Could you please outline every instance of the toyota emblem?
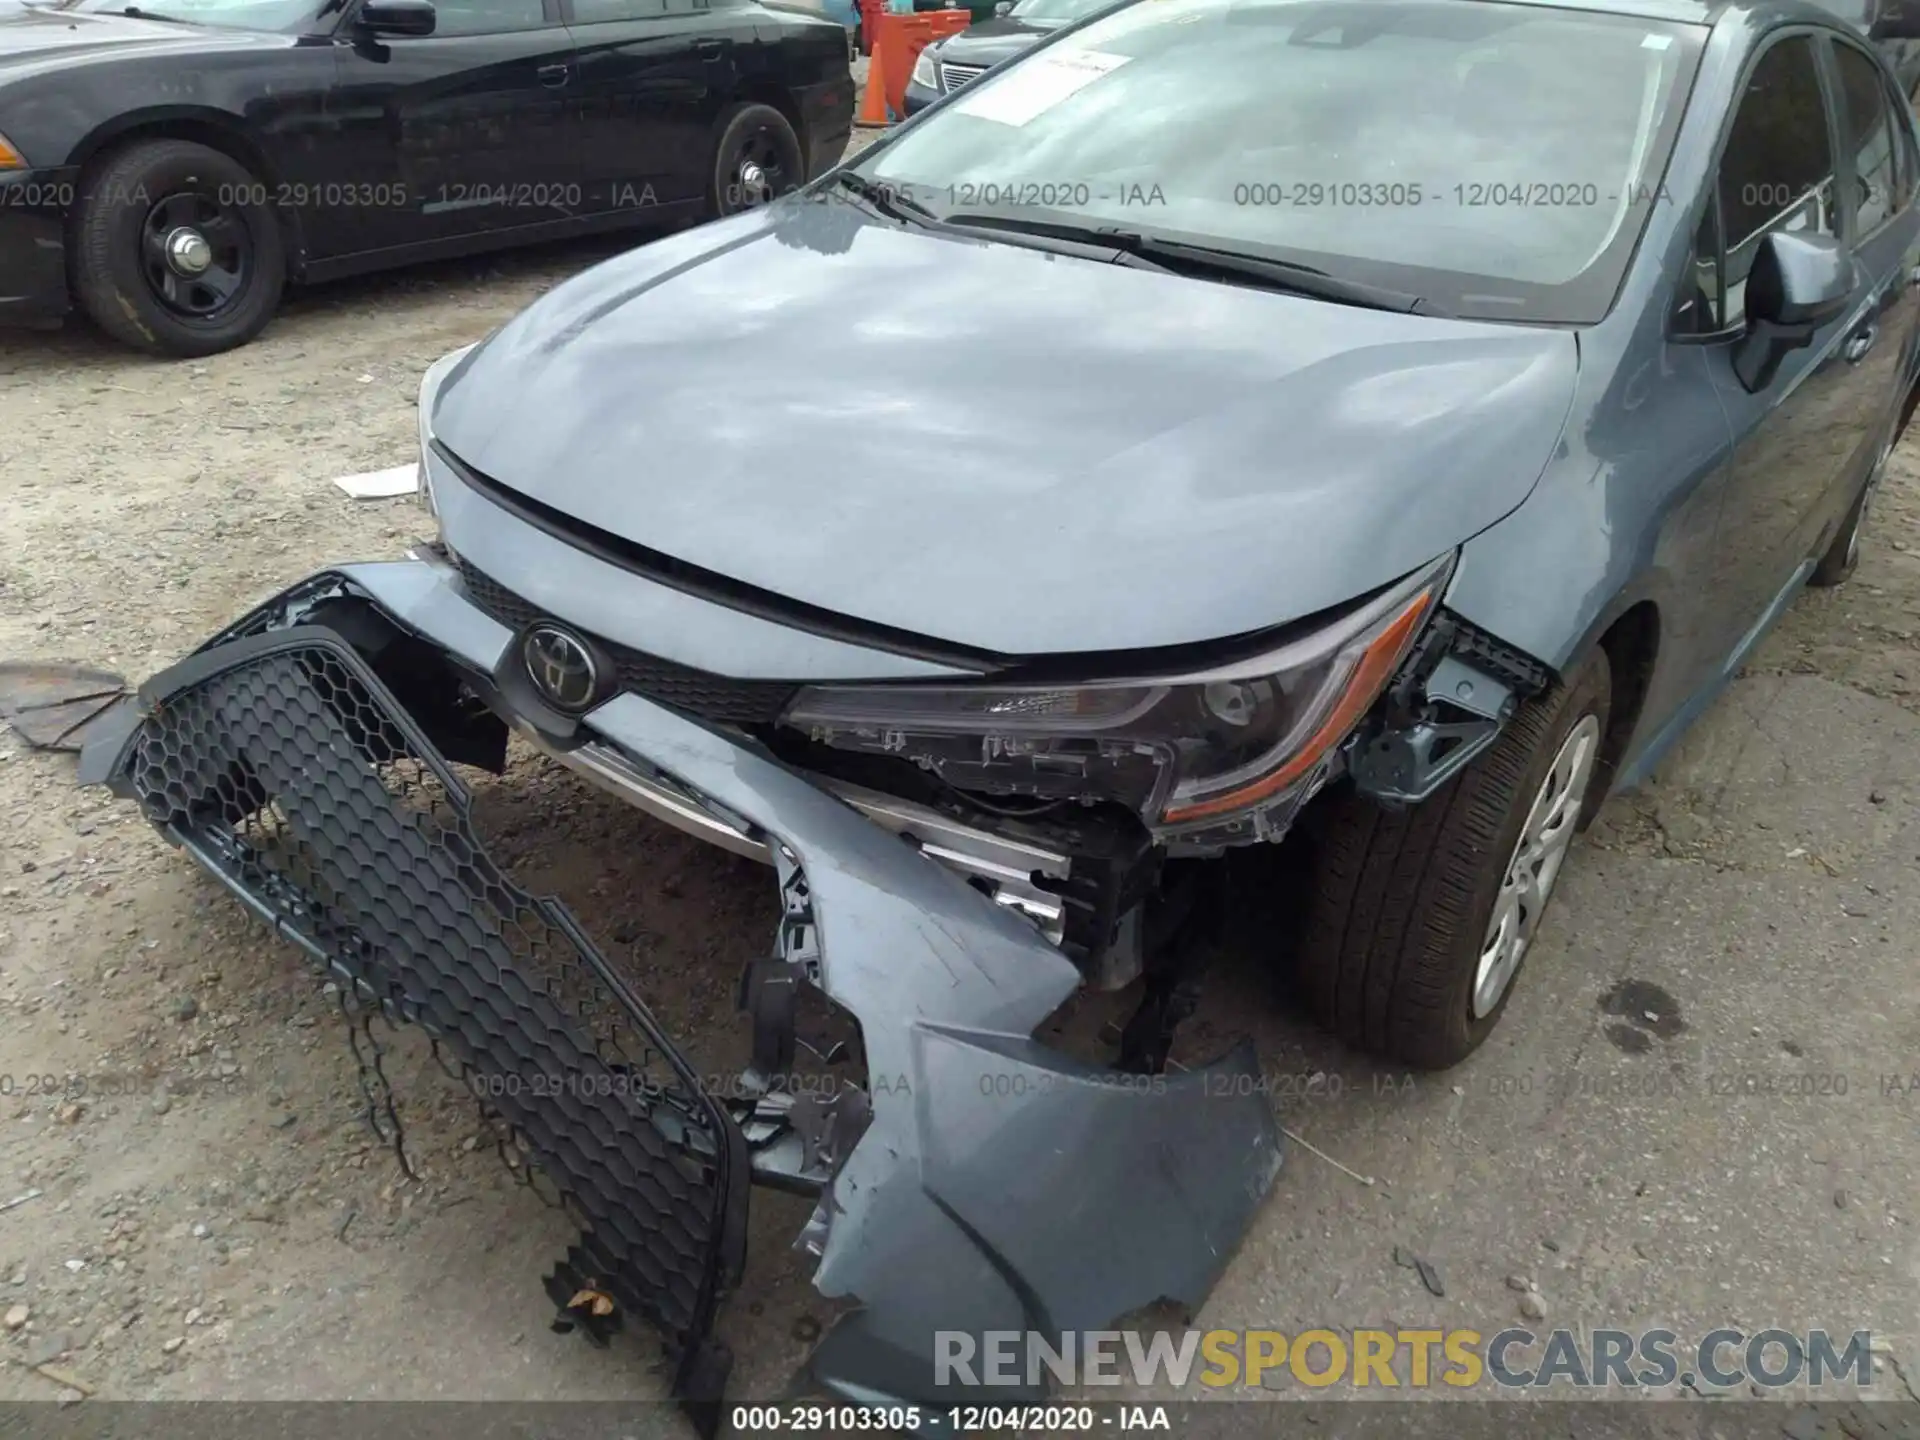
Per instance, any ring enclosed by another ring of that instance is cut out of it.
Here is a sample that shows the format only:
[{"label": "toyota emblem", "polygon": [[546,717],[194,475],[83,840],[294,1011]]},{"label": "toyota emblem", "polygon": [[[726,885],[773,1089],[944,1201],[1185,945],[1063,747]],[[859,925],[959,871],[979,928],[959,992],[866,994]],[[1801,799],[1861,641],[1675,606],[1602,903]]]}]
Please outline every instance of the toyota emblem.
[{"label": "toyota emblem", "polygon": [[584,710],[595,700],[600,688],[600,675],[591,651],[583,640],[561,627],[546,622],[529,627],[522,641],[522,657],[529,679],[542,698],[557,709],[572,712]]}]

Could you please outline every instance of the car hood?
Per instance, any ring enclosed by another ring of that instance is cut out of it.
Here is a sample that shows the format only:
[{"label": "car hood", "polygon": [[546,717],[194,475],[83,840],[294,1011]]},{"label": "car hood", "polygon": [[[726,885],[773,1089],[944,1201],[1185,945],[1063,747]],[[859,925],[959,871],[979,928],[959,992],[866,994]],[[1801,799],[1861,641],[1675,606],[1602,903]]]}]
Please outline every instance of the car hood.
[{"label": "car hood", "polygon": [[814,195],[682,233],[601,264],[552,290],[469,354],[433,397],[430,423],[439,442],[484,477],[587,524],[732,580],[855,619],[1006,655],[1116,650],[1213,640],[1267,628],[1348,600],[1419,566],[1499,519],[1526,498],[1557,441],[1572,397],[1578,350],[1569,332],[1391,314],[891,225],[840,199]]},{"label": "car hood", "polygon": [[209,47],[284,46],[290,42],[284,37],[258,32],[216,29],[204,26],[137,19],[120,15],[28,7],[10,8],[0,0],[0,77],[42,61],[63,61],[132,50],[204,50]]},{"label": "car hood", "polygon": [[1055,25],[1037,25],[1002,16],[970,27],[932,46],[936,60],[962,64],[993,64],[1025,51],[1059,27]]}]

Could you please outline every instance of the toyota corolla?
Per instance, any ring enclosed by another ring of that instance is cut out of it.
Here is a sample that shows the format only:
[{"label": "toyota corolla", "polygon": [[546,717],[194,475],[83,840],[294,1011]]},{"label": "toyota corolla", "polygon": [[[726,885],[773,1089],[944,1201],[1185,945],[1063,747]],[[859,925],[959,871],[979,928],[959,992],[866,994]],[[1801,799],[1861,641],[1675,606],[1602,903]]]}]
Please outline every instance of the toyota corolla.
[{"label": "toyota corolla", "polygon": [[[1137,0],[1046,39],[793,196],[601,263],[426,374],[419,398],[420,493],[439,536],[408,560],[338,566],[291,587],[149,682],[83,760],[271,924],[368,999],[427,1027],[465,1064],[572,1200],[586,1228],[547,1283],[562,1309],[647,1316],[667,1331],[683,1398],[711,1403],[726,1369],[710,1324],[740,1272],[749,1181],[811,1192],[818,1288],[858,1301],[821,1340],[814,1375],[852,1399],[939,1402],[935,1331],[1093,1329],[1154,1300],[1202,1301],[1281,1163],[1249,1050],[1170,1068],[1176,1026],[1195,1001],[1183,923],[1216,907],[1219,857],[1297,848],[1311,883],[1284,953],[1318,1017],[1355,1045],[1409,1066],[1449,1067],[1487,1039],[1519,985],[1579,827],[1606,795],[1644,778],[1805,583],[1837,584],[1854,569],[1871,495],[1914,401],[1918,154],[1894,77],[1858,34],[1796,0],[1700,6],[1685,0]],[[607,958],[560,905],[520,890],[475,833],[465,775],[502,766],[510,733],[672,824],[769,863],[782,905],[777,941],[741,983],[754,1057],[736,1093],[714,1094],[648,1010],[645,961]],[[1138,997],[1110,1055],[1064,1054],[1043,1022],[1083,987]],[[801,1051],[840,1056],[856,1083],[828,1091],[782,1085]],[[844,1027],[845,1043],[796,1045],[802,1010]]]}]

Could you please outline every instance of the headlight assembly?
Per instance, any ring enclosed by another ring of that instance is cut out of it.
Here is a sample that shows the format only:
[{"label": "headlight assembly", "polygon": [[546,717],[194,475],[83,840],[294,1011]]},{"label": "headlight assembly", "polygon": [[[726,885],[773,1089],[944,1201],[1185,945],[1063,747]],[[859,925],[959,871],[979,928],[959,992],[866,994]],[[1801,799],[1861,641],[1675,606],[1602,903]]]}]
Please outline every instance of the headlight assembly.
[{"label": "headlight assembly", "polygon": [[935,67],[936,63],[931,49],[923,49],[916,58],[910,76],[910,83],[937,92],[941,89]]},{"label": "headlight assembly", "polygon": [[963,790],[1050,799],[1113,800],[1129,805],[1162,836],[1218,835],[1246,839],[1278,833],[1321,776],[1326,757],[1348,736],[1394,674],[1438,602],[1454,563],[1450,553],[1324,628],[1253,657],[1205,671],[1073,684],[822,686],[804,688],[790,706],[784,722],[836,747],[909,758]]}]

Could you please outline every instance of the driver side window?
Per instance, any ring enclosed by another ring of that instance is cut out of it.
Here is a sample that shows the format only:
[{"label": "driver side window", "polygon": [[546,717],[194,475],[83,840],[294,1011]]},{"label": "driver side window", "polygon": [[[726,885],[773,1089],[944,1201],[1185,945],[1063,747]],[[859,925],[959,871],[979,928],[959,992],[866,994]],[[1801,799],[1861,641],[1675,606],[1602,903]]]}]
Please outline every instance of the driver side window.
[{"label": "driver side window", "polygon": [[1717,179],[1717,206],[1711,206],[1696,245],[1692,279],[1696,292],[1696,328],[1703,331],[1738,326],[1744,319],[1744,288],[1761,240],[1773,231],[1837,235],[1835,171],[1828,121],[1813,41],[1798,35],[1775,43],[1761,55],[1750,74],[1730,128]]},{"label": "driver side window", "polygon": [[437,25],[434,33],[436,37],[450,37],[507,33],[545,28],[555,23],[547,18],[542,0],[436,0]]}]

